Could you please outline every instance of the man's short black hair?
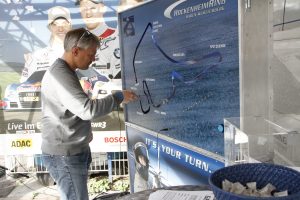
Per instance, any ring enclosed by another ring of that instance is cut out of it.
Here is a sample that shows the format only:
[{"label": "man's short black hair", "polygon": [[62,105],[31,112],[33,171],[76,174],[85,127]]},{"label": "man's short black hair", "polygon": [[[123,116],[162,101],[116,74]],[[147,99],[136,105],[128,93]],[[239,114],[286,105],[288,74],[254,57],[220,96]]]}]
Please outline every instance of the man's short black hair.
[{"label": "man's short black hair", "polygon": [[[103,3],[103,0],[88,0],[96,4]],[[76,0],[75,5],[79,5],[81,0]]]}]

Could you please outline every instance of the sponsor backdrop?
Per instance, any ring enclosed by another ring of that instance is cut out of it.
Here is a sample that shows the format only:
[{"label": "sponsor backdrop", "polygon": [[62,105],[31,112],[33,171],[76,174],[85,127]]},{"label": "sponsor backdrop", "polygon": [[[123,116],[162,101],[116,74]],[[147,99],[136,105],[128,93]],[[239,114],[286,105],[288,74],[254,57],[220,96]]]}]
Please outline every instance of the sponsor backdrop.
[{"label": "sponsor backdrop", "polygon": [[[121,58],[124,88],[135,90],[140,98],[136,103],[127,105],[125,114],[128,125],[135,125],[158,135],[149,140],[156,141],[160,150],[155,149],[159,155],[159,171],[164,171],[173,174],[190,171],[176,178],[163,174],[162,178],[166,180],[167,185],[197,183],[205,182],[209,174],[216,168],[207,166],[215,166],[215,160],[203,158],[204,154],[192,152],[179,146],[177,142],[196,148],[197,152],[209,152],[223,159],[224,149],[223,118],[239,116],[240,111],[239,92],[238,1],[214,0],[154,0],[132,9],[124,11],[119,14],[120,30]],[[138,169],[148,168],[146,162],[135,157],[135,161],[139,160]],[[165,146],[175,151],[175,156],[168,156]],[[128,142],[133,145],[131,136],[133,129],[128,129]],[[192,169],[195,165],[199,166],[196,171]],[[145,174],[140,177],[147,178]],[[198,176],[203,178],[194,178]]]},{"label": "sponsor backdrop", "polygon": [[[84,91],[92,98],[101,98],[116,89],[121,89],[119,38],[117,23],[117,11],[136,5],[142,1],[126,1],[112,0],[96,1],[84,0],[80,1],[54,0],[0,0],[0,124],[1,150],[1,154],[39,153],[41,125],[41,104],[40,97],[41,81],[44,73],[63,52],[63,40],[67,31],[75,28],[84,27],[97,35],[101,40],[101,46],[96,56],[96,60],[87,71],[77,71],[78,78]],[[124,127],[123,107],[104,117],[94,119],[92,125],[95,135],[92,144],[92,151],[126,151],[126,139]]]}]

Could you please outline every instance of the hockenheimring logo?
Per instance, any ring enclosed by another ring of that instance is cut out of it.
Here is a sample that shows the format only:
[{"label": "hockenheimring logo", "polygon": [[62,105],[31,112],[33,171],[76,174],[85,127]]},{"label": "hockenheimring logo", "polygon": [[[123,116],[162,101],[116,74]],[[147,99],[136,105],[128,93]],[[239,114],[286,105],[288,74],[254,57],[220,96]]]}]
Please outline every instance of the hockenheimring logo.
[{"label": "hockenheimring logo", "polygon": [[171,14],[173,10],[173,16],[178,16],[186,14],[188,14],[202,10],[207,9],[218,6],[223,5],[226,3],[226,0],[210,0],[206,2],[202,3],[200,3],[194,6],[190,6],[182,9],[175,9],[176,7],[186,1],[188,0],[179,0],[169,6],[164,12],[164,16],[170,19],[172,19],[172,18]]}]

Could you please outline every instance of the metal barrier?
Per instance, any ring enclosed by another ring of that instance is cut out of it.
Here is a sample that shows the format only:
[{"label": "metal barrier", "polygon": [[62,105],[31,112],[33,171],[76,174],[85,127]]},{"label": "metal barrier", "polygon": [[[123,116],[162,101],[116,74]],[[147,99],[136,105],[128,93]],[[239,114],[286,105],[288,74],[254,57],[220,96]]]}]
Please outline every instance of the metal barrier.
[{"label": "metal barrier", "polygon": [[[98,153],[92,153],[92,162],[89,169],[89,173],[107,172],[110,180],[120,177],[127,177],[129,173],[128,166],[127,152],[116,152],[102,153]],[[47,169],[44,167],[42,159],[40,154],[33,155],[5,155],[5,166],[9,169],[11,174],[16,174],[20,173],[24,174],[31,173],[48,173]]]},{"label": "metal barrier", "polygon": [[109,171],[109,178],[111,182],[113,178],[120,177],[127,177],[129,174],[127,152],[109,152],[107,158],[108,156],[108,166],[110,170]]}]

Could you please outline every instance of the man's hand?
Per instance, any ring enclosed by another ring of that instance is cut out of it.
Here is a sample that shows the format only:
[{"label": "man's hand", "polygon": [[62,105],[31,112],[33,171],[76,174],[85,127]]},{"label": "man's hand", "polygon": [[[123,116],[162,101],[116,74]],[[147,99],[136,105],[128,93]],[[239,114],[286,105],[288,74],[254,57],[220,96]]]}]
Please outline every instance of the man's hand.
[{"label": "man's hand", "polygon": [[128,90],[124,90],[122,91],[123,93],[124,98],[122,103],[128,104],[126,103],[132,102],[138,100],[138,96],[132,91]]}]

